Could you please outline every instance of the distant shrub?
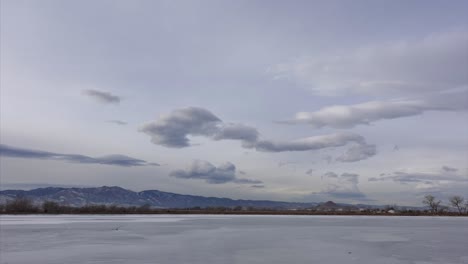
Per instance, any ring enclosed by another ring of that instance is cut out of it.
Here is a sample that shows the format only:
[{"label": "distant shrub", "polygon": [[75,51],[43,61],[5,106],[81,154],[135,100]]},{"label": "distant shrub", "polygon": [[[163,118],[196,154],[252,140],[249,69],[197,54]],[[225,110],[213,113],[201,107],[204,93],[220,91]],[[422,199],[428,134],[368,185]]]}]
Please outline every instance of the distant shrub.
[{"label": "distant shrub", "polygon": [[5,212],[8,213],[36,213],[40,210],[35,206],[31,200],[25,197],[18,197],[11,201],[7,202],[7,203],[5,207]]},{"label": "distant shrub", "polygon": [[61,207],[57,202],[50,201],[46,201],[42,204],[42,208],[44,213],[55,214],[63,213],[64,209],[63,211]]}]

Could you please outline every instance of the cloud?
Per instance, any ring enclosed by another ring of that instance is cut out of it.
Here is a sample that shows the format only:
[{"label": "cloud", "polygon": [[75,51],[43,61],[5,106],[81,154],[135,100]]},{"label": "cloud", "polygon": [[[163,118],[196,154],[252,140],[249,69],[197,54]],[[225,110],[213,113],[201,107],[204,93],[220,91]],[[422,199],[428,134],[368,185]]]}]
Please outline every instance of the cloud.
[{"label": "cloud", "polygon": [[219,118],[209,111],[205,109],[197,107],[190,107],[175,110],[168,115],[164,115],[156,121],[150,122],[145,125],[139,130],[152,137],[152,142],[159,145],[176,148],[186,147],[190,146],[188,136],[203,136],[208,137],[214,140],[238,140],[242,141],[244,146],[250,147],[257,141],[259,133],[255,128],[243,124],[223,123]]},{"label": "cloud", "polygon": [[356,146],[350,150],[350,152],[338,160],[340,161],[349,162],[361,160],[375,155],[375,147],[367,144],[362,136],[352,133],[345,133],[345,132],[286,141],[278,141],[261,139],[256,128],[241,124],[225,123],[215,115],[206,109],[195,107],[190,107],[175,110],[169,114],[161,116],[158,120],[143,125],[140,130],[151,137],[151,141],[155,144],[173,148],[181,148],[190,146],[189,136],[202,136],[216,140],[236,140],[241,141],[242,147],[263,152],[311,151],[327,148],[340,147],[350,144]]},{"label": "cloud", "polygon": [[263,182],[259,180],[255,180],[243,178],[238,178],[233,181],[234,183],[243,184],[258,184],[263,183]]},{"label": "cloud", "polygon": [[44,151],[27,149],[14,147],[1,144],[0,147],[0,156],[6,157],[17,158],[35,159],[56,160],[60,160],[74,163],[87,164],[101,164],[119,166],[125,167],[144,166],[152,165],[153,166],[160,166],[156,163],[150,163],[146,161],[122,155],[117,154],[100,157],[91,157],[83,155],[75,154],[64,154]]},{"label": "cloud", "polygon": [[468,78],[466,72],[468,68],[468,51],[467,47],[468,41],[468,33],[464,31],[454,31],[437,34],[433,34],[420,39],[387,43],[382,43],[353,50],[348,50],[340,54],[317,55],[299,58],[288,62],[275,65],[269,69],[274,79],[285,79],[305,86],[313,92],[320,95],[367,94],[377,95],[384,94],[414,94],[443,91],[468,86]]},{"label": "cloud", "polygon": [[333,160],[333,157],[329,155],[327,155],[322,158],[322,159],[328,163],[326,164],[331,164]]},{"label": "cloud", "polygon": [[252,185],[249,187],[260,189],[265,188],[265,185]]},{"label": "cloud", "polygon": [[325,178],[338,178],[338,175],[336,173],[332,172],[326,172],[326,173],[322,175],[322,179]]},{"label": "cloud", "polygon": [[194,160],[187,169],[183,170],[176,170],[171,172],[170,176],[183,179],[195,179],[204,180],[208,183],[213,184],[222,184],[230,182],[240,184],[261,184],[262,181],[250,179],[241,178],[237,178],[236,173],[236,166],[229,162],[224,163],[217,167],[207,161],[198,160]]},{"label": "cloud", "polygon": [[352,133],[341,132],[343,133],[337,133],[326,135],[315,136],[304,138],[288,141],[259,140],[255,145],[256,151],[269,152],[301,151],[316,150],[327,148],[335,147],[339,147],[347,145],[348,143],[365,144],[365,140],[362,136]]},{"label": "cloud", "polygon": [[367,180],[372,182],[383,181],[392,181],[401,184],[410,186],[414,192],[418,195],[432,194],[438,197],[442,197],[447,198],[453,195],[468,195],[468,168],[461,172],[457,169],[446,166],[444,166],[438,169],[409,169],[381,174],[380,177],[372,177]]},{"label": "cloud", "polygon": [[153,143],[159,145],[175,148],[180,148],[190,146],[189,142],[188,135],[212,137],[220,130],[217,126],[221,123],[221,120],[209,111],[205,109],[196,107],[190,107],[186,108],[175,110],[169,114],[161,116],[158,120],[144,124],[140,131],[150,136]]},{"label": "cloud", "polygon": [[468,173],[464,175],[457,173],[459,169],[448,167],[449,166],[444,166],[439,169],[435,170],[427,170],[423,171],[415,170],[405,170],[397,171],[390,173],[384,173],[379,176],[381,177],[372,177],[367,180],[369,181],[390,181],[397,182],[403,184],[413,183],[436,184],[440,182],[464,182],[468,183]]},{"label": "cloud", "polygon": [[298,163],[296,162],[284,161],[284,162],[282,161],[277,163],[278,165],[278,167],[288,166],[289,165],[294,165]]},{"label": "cloud", "polygon": [[443,171],[448,172],[455,172],[459,170],[457,168],[453,168],[448,166],[443,166],[442,169]]},{"label": "cloud", "polygon": [[97,90],[90,89],[88,90],[84,90],[83,93],[84,94],[91,97],[95,99],[99,102],[103,103],[112,104],[112,103],[116,104],[120,103],[121,99],[120,97],[112,94],[111,93]]},{"label": "cloud", "polygon": [[354,162],[366,159],[373,156],[377,153],[376,147],[375,145],[365,144],[358,144],[360,145],[353,146],[346,150],[343,154],[336,158],[336,161],[345,162]]},{"label": "cloud", "polygon": [[323,175],[323,178],[331,179],[326,188],[322,192],[334,198],[343,199],[364,200],[368,200],[365,194],[360,191],[358,187],[359,179],[359,175],[351,173],[343,173],[339,175],[333,172],[328,172]]},{"label": "cloud", "polygon": [[354,184],[358,184],[359,180],[359,176],[358,174],[348,173],[342,173],[340,177],[343,181],[349,182]]},{"label": "cloud", "polygon": [[358,125],[368,125],[381,120],[387,120],[420,115],[428,111],[455,111],[468,110],[468,90],[463,91],[427,96],[422,99],[417,99],[409,100],[405,99],[382,101],[373,101],[359,104],[349,105],[337,105],[325,107],[313,112],[298,112],[292,120],[282,121],[278,123],[295,124],[308,124],[315,128],[329,127],[334,128],[351,128]]},{"label": "cloud", "polygon": [[311,151],[329,148],[342,147],[349,144],[353,144],[348,150],[335,160],[337,161],[344,162],[354,162],[372,157],[376,154],[375,146],[367,144],[365,140],[362,136],[353,133],[341,132],[332,134],[315,136],[311,137],[287,141],[258,140],[254,146],[257,151],[264,152],[276,152],[299,151]]},{"label": "cloud", "polygon": [[352,173],[346,173],[338,174],[334,172],[326,172],[321,176],[322,180],[326,181],[326,185],[323,187],[321,192],[316,192],[309,195],[308,196],[309,199],[323,200],[337,199],[344,200],[367,201],[372,201],[365,194],[361,192],[358,186],[359,182],[359,175]]},{"label": "cloud", "polygon": [[218,130],[213,137],[214,140],[240,140],[243,142],[243,146],[250,147],[254,145],[257,141],[259,136],[259,132],[255,128],[241,124],[235,124],[231,123],[222,126]]},{"label": "cloud", "polygon": [[106,122],[111,123],[119,125],[127,125],[127,122],[119,120],[110,120]]},{"label": "cloud", "polygon": [[329,189],[331,190],[327,190],[326,193],[333,198],[340,199],[366,201],[370,201],[365,194],[359,191],[348,191],[337,189]]}]

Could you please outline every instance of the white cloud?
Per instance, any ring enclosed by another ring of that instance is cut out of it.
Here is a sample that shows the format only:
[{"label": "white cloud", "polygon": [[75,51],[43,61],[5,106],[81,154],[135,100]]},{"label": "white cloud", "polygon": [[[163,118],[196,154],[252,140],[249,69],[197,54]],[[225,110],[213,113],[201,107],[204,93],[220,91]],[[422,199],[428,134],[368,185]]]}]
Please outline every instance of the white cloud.
[{"label": "white cloud", "polygon": [[418,115],[420,115],[427,111],[459,111],[468,109],[468,91],[464,91],[440,94],[436,96],[428,96],[422,99],[406,100],[408,99],[380,101],[373,101],[359,104],[349,105],[338,105],[326,107],[314,112],[300,112],[295,115],[294,119],[287,121],[282,122],[284,123],[295,124],[302,123],[310,125],[315,128],[329,127],[336,128],[351,128],[357,125],[367,125],[381,120],[394,119]]}]

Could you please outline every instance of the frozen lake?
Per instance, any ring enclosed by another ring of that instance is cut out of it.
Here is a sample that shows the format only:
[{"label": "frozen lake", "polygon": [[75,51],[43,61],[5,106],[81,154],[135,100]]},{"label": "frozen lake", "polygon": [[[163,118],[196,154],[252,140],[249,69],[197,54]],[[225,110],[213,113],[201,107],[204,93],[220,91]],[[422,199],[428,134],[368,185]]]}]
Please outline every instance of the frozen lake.
[{"label": "frozen lake", "polygon": [[433,263],[448,264],[468,264],[468,218],[442,217],[382,217],[360,216],[223,216],[201,215],[102,215],[18,216],[4,216],[0,217],[0,264],[29,263],[59,264],[68,263],[169,263],[174,264],[197,263],[203,264],[258,263],[298,264],[302,263],[335,264],[343,263],[370,264],[394,264],[398,263],[425,264]]}]

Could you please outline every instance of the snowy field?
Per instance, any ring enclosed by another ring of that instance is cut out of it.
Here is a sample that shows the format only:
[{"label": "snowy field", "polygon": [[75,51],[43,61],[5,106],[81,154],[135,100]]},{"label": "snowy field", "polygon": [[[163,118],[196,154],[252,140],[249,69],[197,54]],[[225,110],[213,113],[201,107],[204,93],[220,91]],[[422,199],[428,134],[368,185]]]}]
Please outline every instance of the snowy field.
[{"label": "snowy field", "polygon": [[367,264],[393,264],[397,263],[426,264],[432,263],[449,264],[468,263],[468,218],[430,217],[379,217],[357,216],[219,216],[197,215],[118,215],[114,216],[100,215],[82,216],[64,215],[60,216],[0,216],[0,264],[26,263],[62,264],[77,263],[161,263],[180,264],[189,263],[212,264],[246,263],[246,264],[265,263],[297,264],[301,263],[334,264],[346,263]]}]

